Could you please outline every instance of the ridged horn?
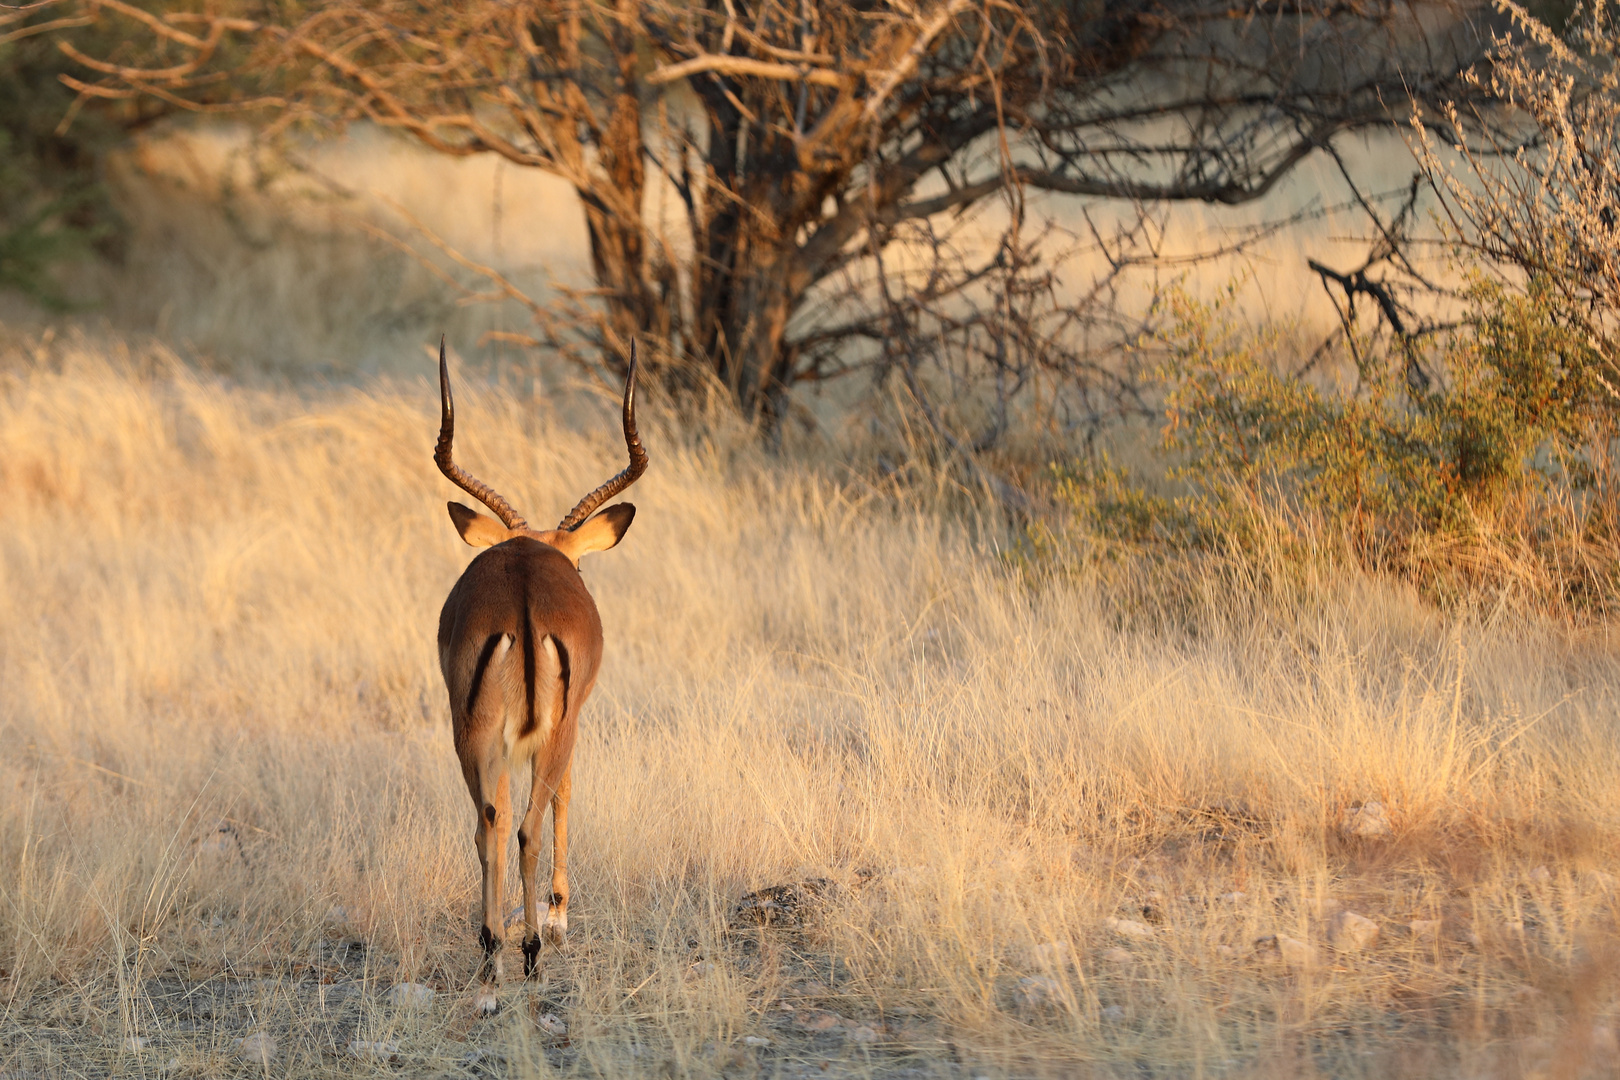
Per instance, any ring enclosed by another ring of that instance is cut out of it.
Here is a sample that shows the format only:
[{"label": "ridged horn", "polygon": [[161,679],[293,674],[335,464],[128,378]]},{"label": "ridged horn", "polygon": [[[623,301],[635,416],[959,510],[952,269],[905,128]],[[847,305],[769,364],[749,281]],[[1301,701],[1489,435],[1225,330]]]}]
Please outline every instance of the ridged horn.
[{"label": "ridged horn", "polygon": [[454,408],[447,367],[444,336],[441,336],[439,371],[441,394],[441,426],[434,456],[437,466],[446,477],[491,510],[508,529],[517,530],[527,528],[527,523],[500,494],[455,464],[452,458],[452,445],[454,426]]},{"label": "ridged horn", "polygon": [[626,385],[623,400],[623,427],[629,458],[628,466],[581,500],[558,525],[558,531],[572,531],[592,515],[605,501],[621,492],[641,476],[646,470],[649,459],[638,437],[635,416],[635,393],[638,367],[635,341],[632,337]]}]

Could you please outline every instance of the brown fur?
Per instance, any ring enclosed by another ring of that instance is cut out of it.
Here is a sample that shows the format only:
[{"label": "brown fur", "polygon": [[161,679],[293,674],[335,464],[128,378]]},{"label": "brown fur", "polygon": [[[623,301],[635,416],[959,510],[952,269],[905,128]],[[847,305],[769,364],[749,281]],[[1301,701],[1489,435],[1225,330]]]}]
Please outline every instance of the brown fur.
[{"label": "brown fur", "polygon": [[467,542],[492,544],[472,561],[450,592],[441,612],[438,634],[439,656],[451,707],[455,747],[477,814],[475,841],[482,865],[482,941],[486,954],[480,1008],[493,1009],[504,934],[502,903],[505,856],[511,824],[510,771],[527,763],[533,771],[530,799],[519,833],[524,912],[525,974],[533,974],[541,942],[536,885],[540,828],[548,802],[553,813],[553,870],[544,933],[557,946],[564,944],[569,890],[567,874],[567,820],[571,759],[580,712],[594,685],[604,647],[600,618],[576,566],[581,554],[615,545],[635,515],[630,503],[611,506],[571,532],[514,531],[453,502],[450,515]]},{"label": "brown fur", "polygon": [[519,837],[525,930],[525,975],[533,975],[541,945],[535,884],[541,823],[548,800],[553,814],[553,869],[544,936],[560,948],[568,930],[567,825],[571,760],[580,711],[595,682],[603,646],[600,617],[577,569],[582,555],[615,547],[635,517],[635,507],[625,502],[594,511],[641,476],[649,460],[636,432],[635,397],[637,366],[633,342],[627,371],[622,420],[629,465],[578,502],[555,530],[535,531],[500,494],[453,462],[454,407],[443,338],[439,358],[441,422],[434,458],[444,475],[495,513],[499,521],[452,501],[447,508],[459,535],[470,545],[489,549],[474,559],[452,589],[441,612],[438,639],[441,668],[450,700],[455,746],[477,814],[475,841],[482,867],[482,943],[485,955],[478,1009],[495,1012],[504,932],[502,909],[505,854],[511,822],[510,772],[514,764],[532,767],[532,786]]}]

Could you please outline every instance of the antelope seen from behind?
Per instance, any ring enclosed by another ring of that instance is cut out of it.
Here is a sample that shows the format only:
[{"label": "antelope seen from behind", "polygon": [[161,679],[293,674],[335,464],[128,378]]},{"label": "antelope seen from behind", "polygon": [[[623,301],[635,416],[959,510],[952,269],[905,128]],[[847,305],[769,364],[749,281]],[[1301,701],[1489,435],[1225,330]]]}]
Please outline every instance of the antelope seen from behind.
[{"label": "antelope seen from behind", "polygon": [[579,714],[597,678],[603,645],[600,617],[577,569],[581,556],[616,546],[633,520],[636,508],[627,502],[596,510],[642,475],[649,461],[637,434],[635,416],[636,361],[633,343],[623,400],[623,429],[629,456],[629,466],[581,500],[554,530],[533,530],[503,497],[453,463],[454,409],[442,339],[440,358],[441,426],[434,459],[443,474],[497,515],[493,519],[454,501],[447,504],[450,516],[463,541],[486,550],[474,558],[449,593],[439,619],[438,650],[451,708],[455,748],[477,815],[475,842],[482,867],[481,985],[476,1005],[481,1012],[495,1012],[504,936],[503,880],[511,816],[511,775],[514,768],[532,767],[529,801],[518,832],[523,899],[525,976],[534,974],[542,941],[536,897],[539,833],[548,800],[552,808],[553,840],[552,878],[542,935],[558,947],[565,942],[568,909],[567,826],[572,756]]}]

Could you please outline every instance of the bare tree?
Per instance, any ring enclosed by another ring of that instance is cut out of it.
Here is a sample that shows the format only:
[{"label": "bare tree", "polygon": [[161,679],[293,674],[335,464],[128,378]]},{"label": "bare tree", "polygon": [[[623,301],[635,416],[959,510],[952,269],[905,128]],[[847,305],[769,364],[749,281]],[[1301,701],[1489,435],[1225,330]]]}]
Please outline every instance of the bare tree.
[{"label": "bare tree", "polygon": [[[838,328],[805,316],[831,281],[881,257],[885,244],[1005,191],[1033,189],[1154,204],[1183,199],[1235,205],[1264,196],[1298,162],[1346,133],[1406,118],[1412,98],[1458,99],[1479,49],[1468,9],[1438,2],[1306,0],[1235,5],[1207,0],[751,0],[473,0],[467,3],[346,0],[311,7],[270,0],[251,19],[217,9],[156,15],[121,0],[83,0],[88,13],[127,20],[139,32],[122,53],[77,56],[92,75],[73,84],[85,98],[152,95],[201,108],[255,105],[275,109],[278,123],[364,119],[400,131],[447,155],[491,154],[564,177],[577,191],[586,220],[596,288],[566,325],[542,316],[542,337],[556,345],[581,332],[617,357],[633,333],[650,337],[667,385],[718,379],[747,415],[779,420],[794,384],[826,375]],[[643,211],[660,174],[686,211],[677,229],[660,229]],[[968,259],[927,285],[925,306],[957,294],[986,269]],[[221,84],[221,42],[239,37],[252,46]],[[895,304],[881,304],[881,274],[867,294],[892,326]],[[1003,267],[1027,258],[1027,245],[1001,244]],[[850,335],[871,337],[871,317],[838,323]]]},{"label": "bare tree", "polygon": [[[1418,119],[1416,145],[1425,175],[1439,197],[1449,242],[1508,289],[1537,295],[1548,321],[1568,330],[1581,349],[1556,361],[1595,386],[1606,409],[1620,408],[1620,57],[1620,15],[1609,2],[1579,5],[1561,35],[1516,4],[1504,4],[1512,19],[1511,30],[1493,39],[1488,68],[1469,79],[1480,89],[1473,102],[1454,102]],[[1486,111],[1477,104],[1481,98],[1498,104]]]}]

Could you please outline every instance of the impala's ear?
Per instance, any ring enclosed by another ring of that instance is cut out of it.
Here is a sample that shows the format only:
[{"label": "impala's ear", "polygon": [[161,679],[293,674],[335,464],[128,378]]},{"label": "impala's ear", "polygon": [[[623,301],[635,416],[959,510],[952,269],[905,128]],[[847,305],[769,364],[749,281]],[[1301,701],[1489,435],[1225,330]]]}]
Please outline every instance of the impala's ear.
[{"label": "impala's ear", "polygon": [[501,543],[511,538],[512,533],[493,518],[480,514],[466,506],[453,501],[446,504],[449,514],[461,538],[468,544],[475,547],[486,547]]},{"label": "impala's ear", "polygon": [[606,508],[584,522],[572,531],[559,534],[559,547],[577,565],[580,557],[589,553],[610,549],[618,543],[631,524],[636,512],[634,504],[620,503]]}]

